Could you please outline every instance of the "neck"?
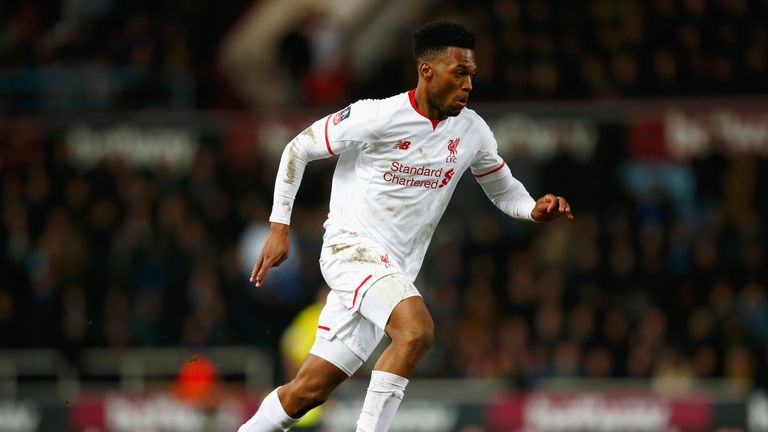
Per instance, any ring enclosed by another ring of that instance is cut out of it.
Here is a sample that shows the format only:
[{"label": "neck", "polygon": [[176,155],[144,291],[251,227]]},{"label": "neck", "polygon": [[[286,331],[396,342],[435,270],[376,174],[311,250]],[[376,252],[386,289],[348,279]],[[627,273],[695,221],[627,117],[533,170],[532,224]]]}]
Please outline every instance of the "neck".
[{"label": "neck", "polygon": [[431,104],[428,97],[428,93],[423,83],[419,82],[414,94],[414,99],[420,112],[428,118],[432,120],[441,121],[447,118],[447,115],[442,113],[435,107]]}]

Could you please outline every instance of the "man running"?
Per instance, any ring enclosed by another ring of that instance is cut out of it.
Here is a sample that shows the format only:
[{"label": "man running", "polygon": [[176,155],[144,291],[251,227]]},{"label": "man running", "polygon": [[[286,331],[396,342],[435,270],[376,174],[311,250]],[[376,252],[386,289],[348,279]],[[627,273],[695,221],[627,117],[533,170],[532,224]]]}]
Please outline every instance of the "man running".
[{"label": "man running", "polygon": [[338,155],[320,259],[321,272],[331,290],[320,316],[315,343],[294,380],[270,392],[255,415],[239,428],[239,432],[287,431],[310,409],[323,403],[334,389],[362,365],[385,334],[391,341],[374,366],[363,408],[357,423],[357,431],[388,431],[414,368],[432,343],[434,328],[432,318],[414,283],[435,228],[462,174],[469,169],[491,201],[503,212],[517,219],[547,222],[564,215],[573,219],[569,205],[563,197],[548,194],[534,201],[497,153],[497,144],[491,131],[480,116],[466,107],[476,69],[474,51],[475,37],[466,27],[449,21],[429,24],[414,34],[414,54],[419,75],[416,89],[382,100],[361,100],[312,124],[286,146],[281,159],[275,185],[271,232],[253,269],[251,281],[260,287],[271,267],[279,265],[289,255],[289,224],[293,203],[307,162]]}]

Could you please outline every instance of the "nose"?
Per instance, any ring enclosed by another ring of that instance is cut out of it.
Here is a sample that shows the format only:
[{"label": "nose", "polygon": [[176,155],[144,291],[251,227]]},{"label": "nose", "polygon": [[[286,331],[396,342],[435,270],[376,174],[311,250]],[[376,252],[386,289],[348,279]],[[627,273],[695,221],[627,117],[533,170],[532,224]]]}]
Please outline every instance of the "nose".
[{"label": "nose", "polygon": [[462,84],[462,91],[464,91],[468,93],[472,90],[472,77],[468,75],[465,79]]}]

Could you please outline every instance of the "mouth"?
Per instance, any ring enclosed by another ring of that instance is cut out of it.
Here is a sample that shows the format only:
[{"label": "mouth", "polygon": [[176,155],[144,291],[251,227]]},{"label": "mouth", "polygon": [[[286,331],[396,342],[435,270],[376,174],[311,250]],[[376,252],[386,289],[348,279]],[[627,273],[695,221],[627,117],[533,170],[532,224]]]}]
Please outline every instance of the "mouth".
[{"label": "mouth", "polygon": [[460,98],[456,100],[455,105],[460,108],[462,108],[466,107],[467,103],[467,98]]}]

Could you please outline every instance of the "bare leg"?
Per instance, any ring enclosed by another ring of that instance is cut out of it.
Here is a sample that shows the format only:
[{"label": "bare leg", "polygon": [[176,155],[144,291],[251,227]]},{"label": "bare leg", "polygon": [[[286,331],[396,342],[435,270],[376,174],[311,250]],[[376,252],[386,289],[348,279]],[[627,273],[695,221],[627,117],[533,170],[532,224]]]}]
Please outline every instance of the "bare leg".
[{"label": "bare leg", "polygon": [[335,366],[322,358],[310,354],[305,360],[295,378],[287,384],[270,393],[263,401],[257,412],[244,424],[239,428],[237,432],[280,432],[289,430],[303,415],[311,409],[323,403],[337,386],[347,378],[346,374]]},{"label": "bare leg", "polygon": [[302,365],[294,379],[280,388],[278,394],[281,403],[287,414],[295,418],[299,418],[312,409],[324,403],[335,388],[349,377],[344,372],[331,363],[317,356],[309,354]]},{"label": "bare leg", "polygon": [[430,346],[433,338],[434,326],[432,319],[421,297],[408,297],[399,303],[393,310],[385,329],[392,341],[382,354],[375,366],[357,425],[357,432],[384,432],[388,430],[403,397],[408,381],[417,364]]},{"label": "bare leg", "polygon": [[434,325],[431,317],[422,298],[415,296],[401,301],[393,310],[385,330],[392,341],[382,354],[373,368],[409,379],[417,364],[432,344],[434,332]]}]

